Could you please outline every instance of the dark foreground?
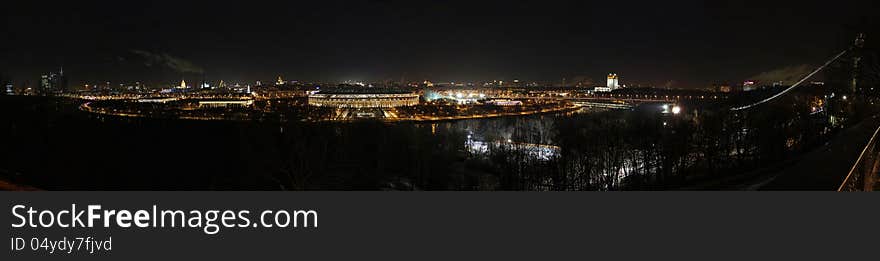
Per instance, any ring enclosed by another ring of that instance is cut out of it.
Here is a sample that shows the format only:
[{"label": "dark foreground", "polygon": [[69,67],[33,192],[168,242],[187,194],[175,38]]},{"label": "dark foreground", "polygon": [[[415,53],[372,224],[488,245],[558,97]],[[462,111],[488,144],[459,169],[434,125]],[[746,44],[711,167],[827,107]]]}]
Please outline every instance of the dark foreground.
[{"label": "dark foreground", "polygon": [[[343,123],[319,123],[259,121],[201,121],[134,118],[92,114],[76,110],[81,101],[40,97],[0,97],[0,135],[4,140],[4,149],[0,153],[0,178],[6,185],[3,189],[37,188],[51,190],[669,190],[692,189],[728,190],[751,189],[788,190],[832,190],[838,186],[875,126],[880,124],[876,118],[832,125],[829,113],[810,113],[806,103],[789,112],[784,102],[759,112],[732,113],[722,105],[682,105],[690,109],[679,115],[657,114],[658,105],[647,104],[633,111],[611,111],[425,123],[393,123],[370,121]],[[791,99],[803,99],[811,94],[801,94]],[[841,128],[861,121],[856,127]]]}]

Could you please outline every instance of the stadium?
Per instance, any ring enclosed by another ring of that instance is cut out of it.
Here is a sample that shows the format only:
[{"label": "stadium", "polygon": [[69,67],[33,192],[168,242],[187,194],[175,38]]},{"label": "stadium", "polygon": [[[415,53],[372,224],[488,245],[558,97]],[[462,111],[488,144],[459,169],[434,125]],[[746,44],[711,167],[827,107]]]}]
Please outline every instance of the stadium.
[{"label": "stadium", "polygon": [[360,89],[349,89],[329,91],[323,91],[310,95],[308,99],[308,104],[312,106],[322,107],[345,108],[390,108],[408,106],[414,106],[419,104],[419,95],[411,92],[382,89],[369,89],[364,88]]}]

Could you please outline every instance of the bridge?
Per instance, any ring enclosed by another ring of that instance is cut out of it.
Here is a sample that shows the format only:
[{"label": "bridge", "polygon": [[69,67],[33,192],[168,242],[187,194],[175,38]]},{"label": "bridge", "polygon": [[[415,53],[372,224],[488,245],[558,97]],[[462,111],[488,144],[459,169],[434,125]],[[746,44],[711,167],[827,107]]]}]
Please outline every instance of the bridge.
[{"label": "bridge", "polygon": [[572,94],[564,96],[541,96],[519,97],[509,97],[512,98],[525,98],[535,100],[559,100],[571,102],[575,106],[591,108],[618,109],[631,109],[642,103],[678,103],[684,101],[693,101],[697,102],[704,101],[720,101],[728,99],[728,93],[709,93],[711,92],[699,93],[683,94],[665,89],[651,90],[652,93],[600,93],[578,94]]},{"label": "bridge", "polygon": [[877,142],[880,142],[880,138],[877,137],[880,132],[880,126],[874,132],[866,146],[861,151],[857,160],[848,173],[843,182],[836,191],[880,191],[880,162],[880,147]]},{"label": "bridge", "polygon": [[634,107],[634,105],[630,103],[614,103],[602,102],[580,101],[573,101],[572,104],[582,107],[593,108],[616,109],[630,109]]},{"label": "bridge", "polygon": [[[880,132],[880,113],[855,123],[819,148],[800,157],[799,162],[787,167],[778,174],[752,184],[751,189],[787,190],[786,184],[802,184],[794,189],[825,190],[850,191],[869,191],[880,190]],[[835,55],[795,83],[787,88],[766,98],[750,103],[730,108],[733,113],[761,113],[762,105],[773,102],[787,94],[818,73],[834,65],[852,68],[851,79],[848,79],[848,88],[842,90],[841,100],[847,100],[845,94],[850,94],[851,99],[860,98],[866,101],[867,97],[859,97],[868,93],[859,89],[861,68],[865,66],[862,58],[865,35],[860,33],[853,44]],[[851,63],[838,63],[846,56],[851,55]],[[872,108],[868,111],[877,112],[875,102],[868,102]],[[870,75],[876,79],[880,72],[874,71]],[[871,68],[879,68],[874,64]],[[841,168],[848,168],[848,172]]]},{"label": "bridge", "polygon": [[[540,100],[566,100],[574,102],[614,102],[637,103],[652,103],[675,102],[686,100],[692,100],[696,101],[705,100],[719,100],[728,98],[723,94],[711,94],[707,93],[702,95],[677,95],[655,94],[598,94],[576,95],[561,97],[525,97],[529,99]],[[511,97],[514,98],[525,98],[523,97]]]}]

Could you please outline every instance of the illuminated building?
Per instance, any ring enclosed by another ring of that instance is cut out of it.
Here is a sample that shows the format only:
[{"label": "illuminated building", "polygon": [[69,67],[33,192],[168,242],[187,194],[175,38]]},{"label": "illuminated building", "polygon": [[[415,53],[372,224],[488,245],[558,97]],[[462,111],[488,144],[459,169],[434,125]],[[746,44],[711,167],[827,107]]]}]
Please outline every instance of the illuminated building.
[{"label": "illuminated building", "polygon": [[180,85],[176,88],[183,89],[187,88],[187,87],[186,83],[184,79],[182,79]]},{"label": "illuminated building", "polygon": [[598,86],[599,87],[595,87],[593,91],[596,92],[611,92],[612,90],[612,89],[608,87],[604,87]]},{"label": "illuminated building", "polygon": [[283,78],[279,75],[276,82],[276,85],[284,85],[286,82],[282,79]]},{"label": "illuminated building", "polygon": [[41,76],[40,85],[40,93],[46,94],[50,93],[55,89],[53,85],[54,72],[49,74],[45,74]]},{"label": "illuminated building", "polygon": [[613,91],[620,88],[619,82],[619,78],[617,74],[612,73],[607,76],[607,83],[606,87]]},{"label": "illuminated building", "polygon": [[199,101],[199,107],[217,108],[224,107],[245,107],[253,105],[253,100],[219,100],[217,101]]},{"label": "illuminated building", "polygon": [[752,91],[757,89],[756,85],[754,81],[745,81],[743,84],[743,91]]},{"label": "illuminated building", "polygon": [[44,95],[52,94],[66,91],[67,86],[67,82],[66,78],[63,73],[63,67],[58,73],[52,72],[45,74],[41,76],[39,92]]},{"label": "illuminated building", "polygon": [[330,92],[324,91],[309,95],[308,104],[312,106],[323,107],[346,108],[387,108],[407,106],[414,106],[419,104],[419,95],[414,93],[397,91],[378,91],[356,90]]},{"label": "illuminated building", "polygon": [[10,81],[11,82],[7,82],[5,86],[5,94],[8,95],[15,95],[14,90],[14,86],[12,82]]},{"label": "illuminated building", "polygon": [[497,99],[499,100],[494,100],[486,101],[485,103],[487,104],[499,106],[517,106],[522,105],[521,101],[502,99]]}]

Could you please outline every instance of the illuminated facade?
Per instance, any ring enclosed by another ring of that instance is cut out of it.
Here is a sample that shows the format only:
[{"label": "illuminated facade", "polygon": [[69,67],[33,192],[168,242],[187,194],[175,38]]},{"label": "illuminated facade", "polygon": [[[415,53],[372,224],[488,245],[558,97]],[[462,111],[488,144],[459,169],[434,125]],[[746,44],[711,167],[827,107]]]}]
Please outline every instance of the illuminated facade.
[{"label": "illuminated facade", "polygon": [[619,78],[617,74],[612,74],[614,73],[607,75],[607,83],[606,87],[610,89],[611,90],[615,90],[620,88],[619,82]]},{"label": "illuminated facade", "polygon": [[309,95],[308,104],[312,106],[323,107],[346,108],[387,108],[407,106],[414,106],[419,104],[419,95],[411,93],[318,93]]},{"label": "illuminated facade", "polygon": [[39,92],[44,95],[66,91],[67,87],[67,80],[63,72],[63,68],[58,72],[52,72],[47,74],[41,75]]},{"label": "illuminated facade", "polygon": [[503,99],[495,99],[497,100],[492,100],[484,102],[487,104],[499,106],[518,106],[522,105],[522,101]]},{"label": "illuminated facade", "polygon": [[743,84],[743,91],[752,91],[757,89],[756,82],[754,81],[745,81]]},{"label": "illuminated facade", "polygon": [[247,107],[253,105],[253,100],[226,100],[222,101],[199,101],[199,107],[217,108],[222,107]]},{"label": "illuminated facade", "polygon": [[593,91],[597,93],[606,92],[611,92],[612,90],[612,89],[608,87],[604,87],[598,86],[599,87],[595,87]]}]

